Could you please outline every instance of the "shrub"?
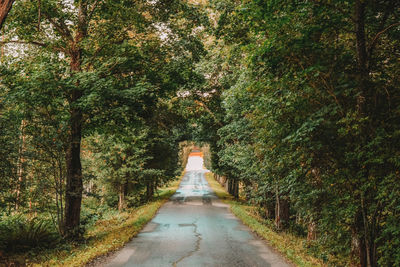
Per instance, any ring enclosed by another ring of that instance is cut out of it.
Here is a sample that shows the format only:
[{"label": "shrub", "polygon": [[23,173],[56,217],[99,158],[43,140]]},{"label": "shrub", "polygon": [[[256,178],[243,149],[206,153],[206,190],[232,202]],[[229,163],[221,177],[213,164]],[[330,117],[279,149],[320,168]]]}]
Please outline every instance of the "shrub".
[{"label": "shrub", "polygon": [[20,215],[16,216],[2,217],[0,223],[0,249],[7,253],[16,252],[25,252],[34,249],[40,249],[49,248],[60,241],[60,237],[52,223],[46,220],[37,218],[30,219]]}]

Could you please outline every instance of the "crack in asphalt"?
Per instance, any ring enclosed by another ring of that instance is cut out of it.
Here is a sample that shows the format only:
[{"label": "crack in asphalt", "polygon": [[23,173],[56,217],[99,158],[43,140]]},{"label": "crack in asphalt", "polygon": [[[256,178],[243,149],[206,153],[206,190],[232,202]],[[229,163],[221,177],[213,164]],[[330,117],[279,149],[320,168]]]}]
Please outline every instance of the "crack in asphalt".
[{"label": "crack in asphalt", "polygon": [[182,260],[191,256],[198,251],[199,251],[200,247],[200,243],[202,239],[202,238],[201,234],[197,232],[197,229],[198,227],[196,223],[197,223],[197,219],[189,226],[193,226],[194,227],[193,231],[196,238],[197,236],[197,239],[195,243],[195,249],[191,251],[186,255],[183,256],[176,261],[172,264],[173,267],[177,267],[177,264],[182,261]]}]

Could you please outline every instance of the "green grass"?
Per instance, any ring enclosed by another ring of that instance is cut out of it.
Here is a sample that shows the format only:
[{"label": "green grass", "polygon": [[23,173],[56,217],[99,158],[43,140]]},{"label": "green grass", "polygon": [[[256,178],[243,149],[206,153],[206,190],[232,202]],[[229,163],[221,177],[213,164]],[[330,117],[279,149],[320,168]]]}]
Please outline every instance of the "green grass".
[{"label": "green grass", "polygon": [[64,248],[60,247],[56,248],[51,251],[47,251],[41,255],[32,255],[30,260],[26,265],[35,266],[82,266],[101,256],[106,255],[111,252],[121,248],[135,236],[139,233],[142,228],[154,217],[158,210],[175,192],[178,187],[180,179],[161,189],[158,196],[152,201],[135,209],[120,213],[115,213],[105,219],[100,220],[85,234],[86,244],[66,244]]},{"label": "green grass", "polygon": [[213,177],[213,173],[206,173],[206,178],[211,187],[215,192],[217,196],[230,206],[231,211],[247,226],[260,237],[267,241],[267,243],[277,250],[291,262],[298,266],[305,267],[327,266],[323,261],[310,255],[309,251],[303,245],[306,240],[289,233],[283,232],[275,232],[272,227],[265,223],[263,219],[259,217],[255,211],[255,208],[243,202],[235,200],[232,196],[228,194],[225,190]]}]

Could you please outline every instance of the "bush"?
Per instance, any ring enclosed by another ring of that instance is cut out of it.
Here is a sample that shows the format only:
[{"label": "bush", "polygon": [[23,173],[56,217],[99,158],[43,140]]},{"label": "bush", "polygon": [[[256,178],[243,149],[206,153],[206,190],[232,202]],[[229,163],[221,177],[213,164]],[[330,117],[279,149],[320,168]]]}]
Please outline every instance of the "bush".
[{"label": "bush", "polygon": [[17,216],[2,217],[0,223],[0,249],[7,253],[14,252],[25,252],[34,249],[42,249],[51,247],[60,241],[60,236],[57,232],[53,224],[49,221],[37,218],[29,219],[19,215]]},{"label": "bush", "polygon": [[289,223],[289,231],[297,236],[302,237],[306,237],[307,235],[307,229],[304,225],[296,223],[297,222],[292,221],[290,222]]},{"label": "bush", "polygon": [[93,226],[98,220],[102,218],[103,214],[103,212],[101,208],[96,209],[83,206],[81,212],[81,223],[80,227],[82,228],[82,232],[79,234],[82,235],[85,231],[85,230]]},{"label": "bush", "polygon": [[135,192],[130,194],[125,197],[126,204],[128,208],[133,208],[138,207],[146,202],[146,198],[144,194],[140,194],[140,192]]}]

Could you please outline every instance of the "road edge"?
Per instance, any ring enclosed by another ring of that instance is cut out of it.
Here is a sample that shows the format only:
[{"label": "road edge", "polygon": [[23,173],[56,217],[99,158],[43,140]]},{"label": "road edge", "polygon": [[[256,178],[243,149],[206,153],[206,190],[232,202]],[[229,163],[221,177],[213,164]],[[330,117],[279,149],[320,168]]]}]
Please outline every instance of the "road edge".
[{"label": "road edge", "polygon": [[105,261],[115,253],[121,249],[129,242],[155,217],[159,210],[170,198],[177,190],[185,172],[176,180],[169,185],[160,189],[160,194],[151,201],[133,210],[129,213],[129,217],[126,222],[110,230],[106,235],[99,237],[98,236],[92,237],[96,240],[86,246],[79,246],[73,249],[66,255],[52,255],[56,257],[50,256],[48,261],[28,264],[31,266],[96,266]]},{"label": "road edge", "polygon": [[278,233],[255,217],[248,213],[249,204],[235,200],[225,189],[222,185],[215,180],[212,172],[205,173],[205,177],[210,186],[218,197],[226,204],[228,204],[231,212],[256,235],[263,240],[273,249],[279,254],[290,264],[294,266],[309,267],[323,267],[328,266],[321,261],[321,260],[311,256],[307,253],[306,249],[301,249],[298,244],[296,244],[300,239],[284,232]]}]

